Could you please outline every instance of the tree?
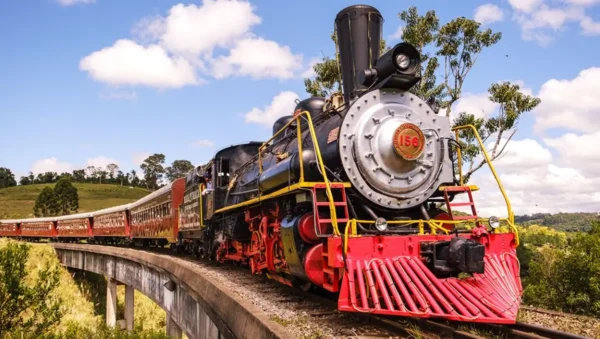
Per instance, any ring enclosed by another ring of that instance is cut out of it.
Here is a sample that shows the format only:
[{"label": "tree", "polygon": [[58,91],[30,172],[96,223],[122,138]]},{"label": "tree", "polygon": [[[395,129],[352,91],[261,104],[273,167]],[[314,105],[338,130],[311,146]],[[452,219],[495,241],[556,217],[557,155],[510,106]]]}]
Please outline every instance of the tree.
[{"label": "tree", "polygon": [[194,169],[194,167],[190,161],[186,160],[175,160],[169,168],[168,166],[165,170],[167,178],[171,181],[175,180],[186,175],[190,171]]},{"label": "tree", "polygon": [[81,183],[85,182],[85,178],[86,174],[84,169],[80,169],[78,170],[73,170],[72,175],[74,183],[75,182],[79,182]]},{"label": "tree", "polygon": [[55,172],[47,172],[43,173],[39,173],[36,178],[35,177],[34,183],[38,184],[49,183],[53,183],[57,181],[58,179],[58,174]]},{"label": "tree", "polygon": [[51,187],[45,187],[40,193],[37,198],[34,207],[34,215],[37,217],[42,217],[53,216],[57,214],[59,210],[58,203],[54,191]]},{"label": "tree", "polygon": [[133,186],[140,186],[140,180],[137,175],[137,172],[134,170],[132,170],[129,175],[129,180]]},{"label": "tree", "polygon": [[444,84],[437,84],[436,71],[439,65],[438,58],[425,49],[428,46],[433,43],[436,39],[439,28],[439,20],[434,10],[429,11],[423,16],[419,15],[416,7],[410,7],[409,9],[398,14],[399,17],[405,24],[402,35],[402,40],[413,45],[419,52],[421,56],[421,66],[417,72],[417,76],[423,77],[421,81],[411,89],[412,93],[422,98],[430,100],[436,107],[439,107],[444,97]]},{"label": "tree", "polygon": [[21,176],[19,182],[20,185],[24,186],[25,185],[29,185],[33,183],[31,182],[29,177],[27,176]]},{"label": "tree", "polygon": [[87,166],[85,170],[85,172],[87,176],[88,181],[93,182],[96,175],[97,170],[96,170],[95,166]]},{"label": "tree", "polygon": [[117,173],[116,177],[117,181],[119,181],[121,186],[123,186],[124,182],[126,184],[128,184],[128,178],[120,169]]},{"label": "tree", "polygon": [[[410,91],[425,100],[437,111],[441,108],[447,117],[451,118],[452,106],[461,98],[464,82],[483,50],[496,44],[502,37],[501,33],[495,33],[490,29],[481,30],[479,22],[463,17],[456,18],[441,26],[435,11],[429,11],[420,16],[415,6],[397,14],[404,24],[402,40],[411,44],[421,53],[422,62],[417,73],[422,79]],[[494,84],[489,88],[490,100],[500,104],[499,115],[480,120],[471,112],[460,112],[452,125],[456,126],[471,122],[479,128],[479,133],[486,139],[495,138],[493,156],[494,161],[500,157],[516,130],[512,131],[509,138],[503,143],[502,135],[517,126],[519,116],[523,113],[531,110],[539,104],[539,99],[525,95],[519,91],[519,86],[507,82],[502,84]],[[314,96],[325,96],[341,89],[341,79],[337,57],[331,58],[324,57],[322,62],[316,64],[313,68],[316,74],[315,80],[305,79],[306,92]],[[472,133],[466,131],[461,134],[469,140],[461,145],[467,149],[462,153],[469,169],[463,174],[467,180],[483,165],[476,157],[480,154],[480,149]],[[441,81],[437,80],[437,74],[442,74]],[[438,71],[440,64],[443,64],[443,71]],[[331,37],[335,43],[335,34]]]},{"label": "tree", "polygon": [[17,185],[17,183],[14,175],[10,169],[2,167],[0,167],[0,188],[5,188],[15,186]]},{"label": "tree", "polygon": [[37,338],[60,321],[63,313],[61,306],[61,300],[51,296],[59,284],[60,272],[57,266],[43,266],[37,273],[32,281],[28,281],[27,276],[26,265],[29,255],[30,246],[26,244],[13,242],[12,241],[0,249],[0,306],[0,337],[10,334],[25,334],[30,338]]},{"label": "tree", "polygon": [[162,164],[164,164],[165,160],[165,156],[162,154],[153,154],[144,160],[144,161],[140,167],[143,170],[147,188],[151,190],[155,190],[159,187],[158,182],[163,176],[165,174],[165,170]]},{"label": "tree", "polygon": [[594,221],[587,233],[580,232],[573,237],[570,248],[561,249],[546,245],[535,253],[530,265],[529,276],[526,282],[527,284],[523,294],[524,300],[527,304],[558,310],[565,312],[598,316],[600,315],[600,262],[600,221]]},{"label": "tree", "polygon": [[106,168],[110,179],[114,179],[116,171],[120,170],[119,169],[119,167],[117,164],[111,163],[112,164],[108,164]]},{"label": "tree", "polygon": [[63,215],[68,215],[72,211],[77,212],[79,205],[79,201],[78,192],[77,188],[73,186],[69,178],[61,178],[57,183],[53,191],[55,197],[59,212]]},{"label": "tree", "polygon": [[[340,69],[337,57],[331,58],[325,56],[321,59],[324,61],[314,64],[313,69],[316,74],[314,81],[306,77],[304,80],[306,91],[313,96],[322,97],[327,97],[332,95],[335,93],[341,93],[341,76]],[[386,52],[386,42],[382,38],[381,43],[381,53]],[[334,31],[331,35],[332,40],[337,46],[337,38]]]},{"label": "tree", "polygon": [[436,36],[436,45],[439,49],[437,55],[444,57],[444,83],[446,99],[442,101],[441,107],[446,109],[446,116],[450,117],[452,105],[461,97],[462,89],[465,80],[483,49],[496,44],[502,37],[502,33],[493,33],[491,29],[480,31],[480,23],[474,20],[461,17],[452,20],[441,27]]},{"label": "tree", "polygon": [[[492,161],[498,159],[503,153],[507,145],[518,130],[515,128],[522,113],[532,111],[541,101],[540,99],[520,92],[520,86],[507,82],[494,84],[488,89],[490,101],[499,104],[499,115],[488,118],[476,118],[473,114],[462,112],[455,121],[455,126],[472,124],[476,127],[485,144],[490,137],[494,136],[495,140],[492,144],[490,155]],[[470,165],[467,172],[463,174],[464,180],[466,183],[474,172],[481,168],[485,163],[485,159],[475,159],[480,153],[480,148],[471,130],[464,130],[460,132],[461,138],[461,146],[463,150],[463,160]],[[506,131],[510,133],[506,139],[501,139]]]}]

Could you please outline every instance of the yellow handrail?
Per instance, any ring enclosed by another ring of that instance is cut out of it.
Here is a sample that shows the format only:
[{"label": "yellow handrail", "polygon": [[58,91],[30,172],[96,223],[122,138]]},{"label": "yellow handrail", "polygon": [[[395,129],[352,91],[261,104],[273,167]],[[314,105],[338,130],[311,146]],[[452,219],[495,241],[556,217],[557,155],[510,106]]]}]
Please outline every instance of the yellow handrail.
[{"label": "yellow handrail", "polygon": [[314,148],[318,166],[320,171],[323,176],[323,182],[325,183],[330,212],[330,217],[334,235],[339,236],[341,235],[337,221],[337,216],[330,183],[327,177],[325,167],[323,162],[317,137],[316,136],[312,119],[308,111],[303,111],[293,117],[295,118],[290,121],[278,131],[267,141],[259,147],[258,162],[259,160],[259,173],[262,173],[262,152],[268,145],[268,144],[284,131],[295,121],[297,122],[297,131],[298,153],[300,165],[300,175],[299,182],[300,184],[304,183],[304,175],[302,149],[302,134],[300,117],[305,116]]},{"label": "yellow handrail", "polygon": [[[470,128],[473,132],[478,141],[487,164],[491,170],[494,177],[507,205],[508,218],[510,223],[514,225],[514,216],[510,202],[510,201],[498,176],[481,138],[478,133],[476,128],[472,125],[455,126],[452,130],[456,132],[457,140],[458,142],[458,131],[461,130]],[[463,185],[462,166],[462,158],[460,148],[458,148],[457,151],[458,155],[458,159],[460,180],[461,185]]]}]

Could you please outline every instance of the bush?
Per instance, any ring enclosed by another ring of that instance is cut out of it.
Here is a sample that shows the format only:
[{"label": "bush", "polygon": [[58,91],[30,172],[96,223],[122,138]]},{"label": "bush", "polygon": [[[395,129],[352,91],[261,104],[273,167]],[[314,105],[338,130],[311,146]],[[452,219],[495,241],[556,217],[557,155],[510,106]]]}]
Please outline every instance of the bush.
[{"label": "bush", "polygon": [[524,302],[533,305],[550,308],[572,313],[600,316],[600,222],[593,222],[589,232],[577,234],[571,241],[571,246],[564,248],[559,248],[545,245],[538,251],[533,253],[533,258],[530,264],[529,276],[526,280],[526,287],[524,291]]},{"label": "bush", "polygon": [[26,334],[27,337],[36,337],[46,332],[58,323],[62,314],[60,299],[53,295],[59,283],[60,272],[57,267],[46,267],[38,270],[33,279],[29,279],[26,268],[30,250],[30,245],[9,241],[6,246],[0,246],[0,306],[0,337],[13,333]]}]

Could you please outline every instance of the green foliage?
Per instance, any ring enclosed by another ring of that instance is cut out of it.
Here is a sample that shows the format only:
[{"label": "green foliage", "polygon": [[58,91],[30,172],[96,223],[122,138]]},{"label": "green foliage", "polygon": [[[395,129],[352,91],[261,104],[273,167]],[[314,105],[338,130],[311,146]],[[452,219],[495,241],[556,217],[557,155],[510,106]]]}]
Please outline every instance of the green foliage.
[{"label": "green foliage", "polygon": [[[59,334],[51,333],[40,336],[39,339],[78,339],[82,338],[93,339],[168,339],[169,337],[165,334],[164,330],[142,330],[136,329],[131,333],[115,328],[109,328],[103,322],[99,322],[94,330],[87,327],[83,327],[76,323],[71,323],[65,331]],[[15,339],[22,339],[19,337],[12,337]]]},{"label": "green foliage", "polygon": [[14,175],[10,169],[2,167],[0,167],[0,188],[4,188],[14,186],[18,185],[17,184]]},{"label": "green foliage", "polygon": [[147,187],[151,190],[155,190],[159,188],[158,180],[160,180],[165,173],[163,165],[165,161],[165,156],[162,154],[156,154],[158,153],[152,155],[145,159],[140,167],[144,173],[144,178],[146,182]]},{"label": "green foliage", "polygon": [[[464,82],[475,64],[482,51],[498,43],[502,36],[501,32],[494,32],[490,29],[481,29],[480,24],[474,20],[463,17],[453,19],[441,26],[435,11],[429,11],[420,16],[416,7],[411,7],[397,15],[404,24],[402,40],[415,46],[421,54],[422,62],[418,71],[421,81],[411,89],[412,93],[427,101],[435,108],[445,109],[445,115],[449,117],[452,112],[452,106],[460,99]],[[497,160],[516,131],[516,128],[503,143],[502,135],[517,126],[518,120],[522,113],[530,111],[539,104],[539,99],[521,93],[518,85],[507,82],[500,84],[492,84],[489,90],[490,100],[499,104],[500,108],[497,116],[488,118],[477,118],[473,112],[458,112],[454,125],[474,124],[483,138],[495,137],[492,153],[492,159]],[[314,96],[328,96],[341,90],[341,77],[337,57],[333,58],[324,57],[320,63],[315,64],[314,69],[316,76],[314,80],[305,79],[306,91]],[[484,165],[484,161],[475,161],[481,150],[472,132],[466,130],[462,136],[468,139],[462,143],[465,166],[469,170],[464,174],[466,182],[473,173]],[[335,44],[335,34],[332,34],[332,39]],[[440,82],[436,76],[441,73]],[[440,65],[443,65],[443,70],[439,72]]]},{"label": "green foliage", "polygon": [[57,183],[53,189],[49,186],[46,187],[41,191],[36,200],[33,210],[34,215],[38,217],[42,217],[60,215],[68,215],[72,211],[76,212],[79,208],[79,198],[77,188],[72,185],[70,177],[63,176]]},{"label": "green foliage", "polygon": [[[313,96],[322,97],[328,97],[336,93],[342,93],[341,84],[342,80],[341,73],[337,52],[336,53],[335,57],[331,58],[323,55],[322,62],[317,63],[313,66],[316,76],[314,80],[307,78],[304,79],[305,87],[306,91]],[[387,49],[385,40],[381,39],[380,52],[384,53]],[[332,40],[337,46],[337,41],[335,31],[331,35]]]},{"label": "green foliage", "polygon": [[54,193],[59,210],[60,215],[68,215],[72,211],[76,212],[79,208],[79,198],[77,189],[72,184],[70,179],[64,177],[59,180],[54,188]]},{"label": "green foliage", "polygon": [[[104,318],[105,306],[106,281],[103,276],[78,270],[68,271],[60,265],[53,249],[46,245],[28,245],[5,239],[0,239],[0,305],[4,305],[4,271],[21,272],[17,274],[11,274],[10,284],[22,284],[27,289],[36,291],[33,295],[44,300],[45,304],[22,314],[21,322],[34,322],[34,326],[28,329],[22,327],[14,328],[7,332],[3,332],[0,327],[0,338],[14,339],[55,338],[113,338],[117,339],[166,338],[164,331],[165,323],[165,312],[148,298],[136,291],[134,320],[135,326],[133,333],[129,334],[124,331],[106,327]],[[0,326],[19,317],[19,313],[14,314],[8,309],[0,308]],[[124,299],[123,286],[119,286],[118,297],[121,303]],[[47,289],[48,284],[56,287],[50,291]],[[5,253],[10,253],[9,260],[5,260]],[[7,264],[13,268],[6,270]],[[54,323],[49,326],[45,326],[50,322]],[[49,274],[44,272],[54,272]]]},{"label": "green foliage", "polygon": [[190,161],[186,160],[174,160],[171,166],[165,168],[166,176],[170,181],[174,181],[178,178],[183,177],[190,171],[194,169],[194,167]]},{"label": "green foliage", "polygon": [[109,164],[105,168],[101,167],[89,166],[84,169],[73,170],[72,173],[63,172],[60,175],[55,172],[49,172],[41,173],[36,176],[30,172],[28,176],[22,176],[19,181],[19,184],[24,186],[26,185],[52,183],[56,183],[61,178],[69,178],[72,182],[79,183],[90,183],[107,184],[107,183],[123,185],[131,185],[137,187],[145,187],[145,183],[135,176],[135,171],[132,170],[133,174],[123,173],[116,164]]},{"label": "green foliage", "polygon": [[582,231],[586,232],[590,230],[592,222],[600,219],[599,215],[596,213],[587,213],[583,212],[575,213],[561,213],[563,212],[555,214],[545,213],[538,213],[530,215],[515,216],[515,222],[517,223],[526,225],[537,224],[550,227],[554,229],[569,232]]},{"label": "green foliage", "polygon": [[451,107],[460,97],[462,93],[462,88],[465,80],[483,49],[491,46],[497,43],[502,37],[502,33],[494,33],[489,29],[481,31],[480,25],[477,21],[463,17],[459,17],[454,19],[442,26],[435,37],[435,44],[438,49],[436,54],[444,58],[444,85],[446,92],[446,99],[441,103],[441,107],[446,109],[446,116],[450,116],[451,112]]},{"label": "green foliage", "polygon": [[[475,118],[474,114],[462,112],[453,124],[456,126],[471,124],[476,127],[485,144],[489,137],[494,136],[495,140],[489,155],[492,161],[498,159],[503,153],[506,147],[516,132],[516,126],[521,115],[532,110],[541,103],[541,99],[521,93],[519,85],[504,82],[492,84],[488,91],[490,101],[494,102],[499,104],[499,111],[498,115],[487,118]],[[463,175],[466,183],[471,175],[485,164],[485,158],[475,162],[475,158],[479,155],[481,150],[473,132],[470,130],[464,130],[460,132],[461,140],[461,145],[463,149],[463,160],[470,164],[469,170]],[[502,140],[504,133],[511,130],[512,131],[506,140]]]},{"label": "green foliage", "polygon": [[565,248],[567,245],[567,235],[563,232],[557,231],[547,227],[535,225],[524,227],[518,227],[518,229],[520,240],[520,245],[517,249],[517,256],[519,260],[521,269],[521,277],[527,277],[529,274],[530,263],[537,249],[545,245],[555,248]]},{"label": "green foliage", "polygon": [[433,43],[436,39],[437,33],[439,29],[439,20],[434,10],[429,11],[423,16],[419,15],[416,7],[411,7],[397,15],[406,24],[403,29],[402,40],[413,45],[418,50],[421,55],[421,66],[417,75],[423,77],[421,81],[411,89],[411,93],[425,99],[433,98],[433,102],[439,107],[444,97],[444,84],[437,84],[436,70],[439,66],[439,61],[437,57],[426,50],[426,47]]},{"label": "green foliage", "polygon": [[530,246],[539,247],[546,245],[556,248],[566,248],[567,244],[567,236],[564,232],[558,231],[554,229],[543,226],[536,225],[532,225],[527,227],[519,227],[519,234],[521,242]]},{"label": "green foliage", "polygon": [[572,240],[568,248],[556,248],[549,245],[545,245],[533,254],[533,259],[530,264],[529,276],[526,280],[527,286],[524,291],[524,302],[537,306],[550,308],[572,313],[600,316],[600,222],[596,221],[592,223],[590,232],[577,234]]},{"label": "green foliage", "polygon": [[21,337],[35,338],[46,332],[58,323],[64,311],[61,308],[60,300],[51,295],[58,286],[60,273],[57,267],[46,267],[38,270],[32,283],[27,284],[27,277],[26,264],[28,260],[30,249],[29,245],[10,242],[5,246],[0,247],[0,306],[0,337],[12,334]]},{"label": "green foliage", "polygon": [[35,202],[35,207],[34,205],[33,212],[34,216],[39,217],[55,216],[59,213],[60,209],[54,190],[50,187],[45,187],[38,196]]}]

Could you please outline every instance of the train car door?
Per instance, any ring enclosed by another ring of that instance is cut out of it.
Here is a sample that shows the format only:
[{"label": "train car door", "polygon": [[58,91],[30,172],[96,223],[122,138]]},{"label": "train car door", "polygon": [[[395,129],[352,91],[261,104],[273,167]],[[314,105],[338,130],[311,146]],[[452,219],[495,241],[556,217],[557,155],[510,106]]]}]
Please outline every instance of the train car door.
[{"label": "train car door", "polygon": [[[217,166],[213,162],[206,170],[210,178],[210,182],[205,182],[205,187],[203,192],[200,193],[203,195],[203,202],[205,205],[205,211],[204,216],[205,220],[211,219],[214,213],[215,209],[214,201],[215,199],[214,187],[215,185],[215,174]],[[205,176],[206,179],[206,173]]]}]

